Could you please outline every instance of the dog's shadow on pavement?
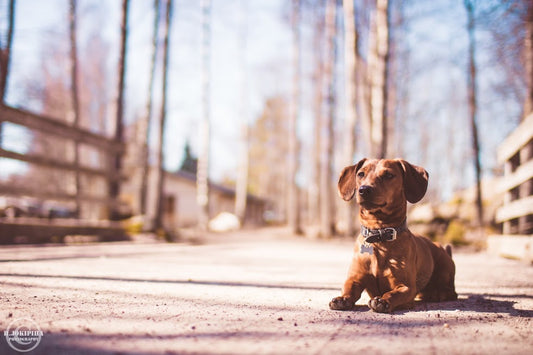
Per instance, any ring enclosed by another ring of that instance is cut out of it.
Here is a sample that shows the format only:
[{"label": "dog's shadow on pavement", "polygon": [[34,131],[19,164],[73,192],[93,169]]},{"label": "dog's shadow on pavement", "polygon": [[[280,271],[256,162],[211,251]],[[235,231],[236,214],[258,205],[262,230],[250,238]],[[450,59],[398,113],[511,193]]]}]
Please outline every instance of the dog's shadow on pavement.
[{"label": "dog's shadow on pavement", "polygon": [[519,302],[513,299],[526,298],[533,298],[533,296],[523,295],[510,296],[506,295],[505,296],[494,294],[470,294],[461,294],[456,301],[440,302],[429,302],[417,301],[412,309],[398,310],[398,313],[405,313],[415,311],[448,311],[484,313],[495,313],[506,314],[513,316],[533,318],[533,310],[516,309],[515,305]]},{"label": "dog's shadow on pavement", "polygon": [[[461,294],[456,301],[438,302],[432,302],[416,301],[414,306],[410,308],[397,309],[393,311],[393,314],[406,314],[412,312],[441,311],[471,312],[480,313],[507,314],[511,316],[520,317],[533,318],[533,310],[516,309],[515,305],[519,302],[512,299],[518,299],[522,298],[533,299],[533,296],[525,295],[514,295],[482,294],[473,294]],[[358,312],[364,312],[369,311],[368,306],[364,305],[356,304],[353,311]]]}]

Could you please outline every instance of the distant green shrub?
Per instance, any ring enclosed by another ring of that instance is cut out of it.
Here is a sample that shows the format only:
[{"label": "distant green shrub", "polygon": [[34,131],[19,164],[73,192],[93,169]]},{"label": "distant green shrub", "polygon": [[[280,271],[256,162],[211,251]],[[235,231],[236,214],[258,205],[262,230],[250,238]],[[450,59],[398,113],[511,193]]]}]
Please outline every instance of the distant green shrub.
[{"label": "distant green shrub", "polygon": [[465,237],[467,229],[462,222],[454,220],[450,222],[443,236],[443,243],[449,243],[455,246],[467,245],[468,243]]},{"label": "distant green shrub", "polygon": [[125,228],[127,233],[131,235],[141,233],[143,229],[143,222],[141,218],[132,217],[125,222]]}]

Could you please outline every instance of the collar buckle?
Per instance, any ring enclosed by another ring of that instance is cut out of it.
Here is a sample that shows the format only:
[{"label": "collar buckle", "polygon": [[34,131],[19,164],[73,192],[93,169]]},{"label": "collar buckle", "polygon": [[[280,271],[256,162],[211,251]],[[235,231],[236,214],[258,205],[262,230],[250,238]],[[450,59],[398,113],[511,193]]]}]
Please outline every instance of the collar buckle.
[{"label": "collar buckle", "polygon": [[397,236],[397,231],[395,228],[389,227],[388,228],[384,228],[379,230],[380,237],[386,236],[387,233],[390,232],[390,239],[388,239],[388,241],[392,241],[396,240]]},{"label": "collar buckle", "polygon": [[403,226],[395,228],[391,227],[382,228],[378,229],[369,229],[363,225],[361,230],[362,234],[365,238],[365,243],[372,244],[378,242],[388,242],[393,241],[397,239],[397,235],[399,231],[401,232],[405,228],[403,224]]}]

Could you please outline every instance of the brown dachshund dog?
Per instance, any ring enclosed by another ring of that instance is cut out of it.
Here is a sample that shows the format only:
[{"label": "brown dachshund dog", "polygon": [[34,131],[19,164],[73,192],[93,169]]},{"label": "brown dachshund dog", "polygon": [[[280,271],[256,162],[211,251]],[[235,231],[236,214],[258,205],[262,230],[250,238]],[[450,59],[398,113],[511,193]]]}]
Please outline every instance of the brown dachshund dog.
[{"label": "brown dachshund dog", "polygon": [[399,307],[406,308],[413,307],[415,298],[427,301],[445,301],[457,299],[454,283],[455,265],[451,257],[451,246],[444,248],[424,237],[413,235],[406,226],[406,216],[407,202],[416,203],[425,195],[428,183],[428,173],[422,168],[411,164],[404,160],[373,160],[363,159],[355,165],[344,168],[340,175],[338,185],[339,195],[348,202],[355,196],[360,206],[359,215],[361,226],[361,233],[357,239],[354,254],[341,295],[330,302],[329,307],[334,310],[351,310],[365,289],[371,299],[368,305],[374,312],[390,312]]}]

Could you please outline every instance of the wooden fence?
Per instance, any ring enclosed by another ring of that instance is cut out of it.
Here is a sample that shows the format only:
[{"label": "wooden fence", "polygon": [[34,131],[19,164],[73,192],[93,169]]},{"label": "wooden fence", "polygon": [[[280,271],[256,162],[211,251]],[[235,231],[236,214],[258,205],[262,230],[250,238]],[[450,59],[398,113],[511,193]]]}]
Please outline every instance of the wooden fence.
[{"label": "wooden fence", "polygon": [[504,175],[500,188],[505,192],[504,203],[496,212],[496,222],[502,224],[503,235],[489,237],[489,248],[501,254],[533,261],[533,129],[533,114],[530,114],[502,143],[498,149],[498,162],[504,165]]},{"label": "wooden fence", "polygon": [[[46,149],[39,151],[14,151],[0,145],[0,157],[21,161],[36,169],[42,168],[55,172],[55,179],[66,180],[55,182],[56,186],[66,185],[74,180],[71,176],[75,175],[82,183],[70,184],[70,188],[60,189],[47,188],[48,183],[39,179],[38,173],[35,177],[35,183],[31,184],[31,177],[26,176],[24,184],[18,184],[14,181],[0,181],[0,196],[29,197],[39,201],[52,200],[76,205],[76,219],[17,218],[1,217],[0,222],[0,242],[11,242],[18,236],[25,236],[33,240],[37,237],[41,240],[52,236],[61,237],[76,234],[95,235],[107,238],[119,239],[124,236],[124,231],[120,223],[112,220],[116,218],[123,206],[118,199],[119,185],[124,179],[119,170],[120,164],[118,164],[125,150],[124,143],[82,128],[78,128],[58,120],[0,104],[0,123],[8,122],[12,124],[25,127],[35,136],[44,137],[52,142],[57,141],[65,150],[64,156],[49,154]],[[77,161],[68,157],[68,152],[72,153],[72,149],[80,149],[91,153],[92,159]]]}]

